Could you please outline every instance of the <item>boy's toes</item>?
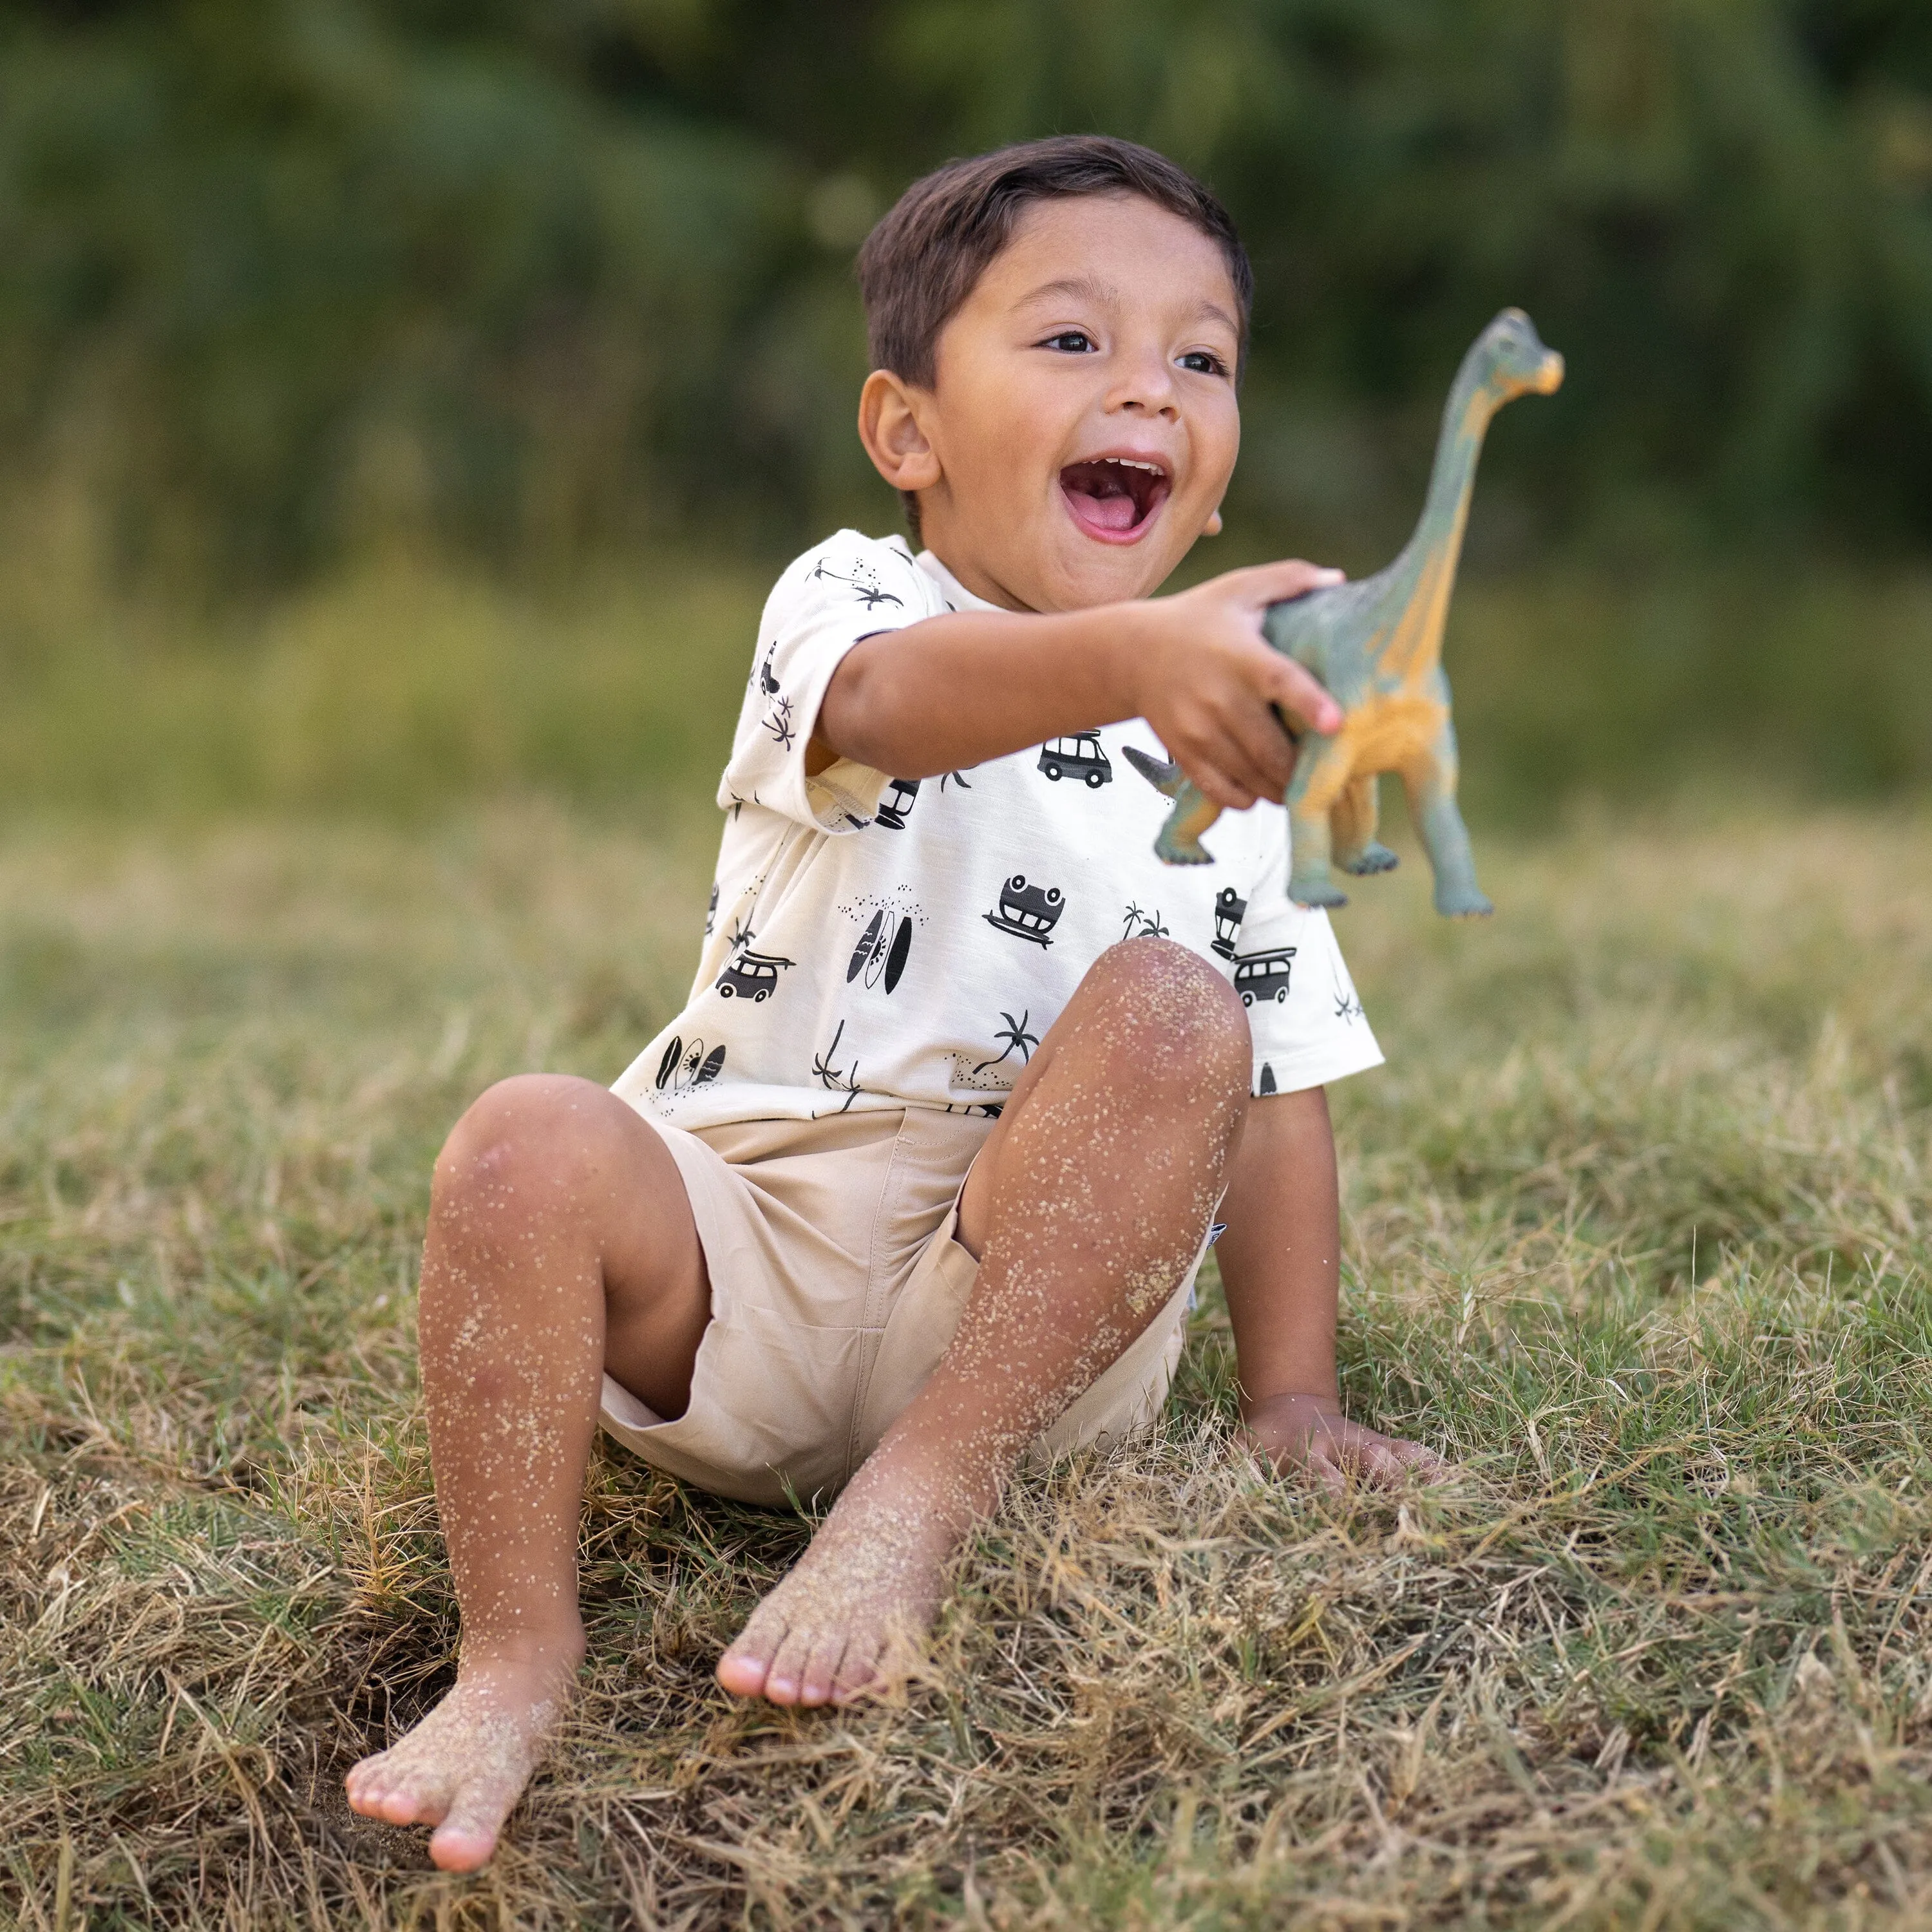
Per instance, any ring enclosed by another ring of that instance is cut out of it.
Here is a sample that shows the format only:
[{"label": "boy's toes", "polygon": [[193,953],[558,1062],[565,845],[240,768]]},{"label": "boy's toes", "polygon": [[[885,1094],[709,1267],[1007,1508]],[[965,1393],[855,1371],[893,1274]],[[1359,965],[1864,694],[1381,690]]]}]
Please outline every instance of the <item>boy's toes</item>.
[{"label": "boy's toes", "polygon": [[352,1810],[363,1811],[377,1786],[379,1758],[373,1757],[361,1760],[346,1773],[344,1780],[345,1793]]},{"label": "boy's toes", "polygon": [[853,1635],[847,1642],[832,1688],[832,1701],[841,1705],[848,1703],[880,1689],[884,1674],[884,1661],[888,1646],[885,1634],[875,1628]]},{"label": "boy's toes", "polygon": [[822,1636],[813,1646],[800,1680],[799,1703],[808,1706],[820,1706],[832,1702],[844,1655],[848,1646],[846,1635],[842,1632]]},{"label": "boy's toes", "polygon": [[386,1762],[388,1754],[385,1753],[366,1759],[353,1768],[345,1779],[345,1789],[351,1809],[362,1815],[378,1819],[387,1816],[382,1807],[392,1798],[400,1781],[393,1767]]},{"label": "boy's toes", "polygon": [[785,1625],[777,1619],[761,1619],[756,1616],[722,1656],[715,1671],[718,1682],[727,1690],[739,1696],[758,1696],[765,1691],[774,1659],[786,1635]]},{"label": "boy's toes", "polygon": [[418,1777],[398,1780],[374,1794],[368,1813],[394,1825],[438,1825],[443,1820],[450,1808],[450,1794],[440,1780],[428,1782]]},{"label": "boy's toes", "polygon": [[441,1870],[454,1872],[473,1872],[488,1862],[495,1849],[501,1825],[520,1794],[521,1788],[496,1780],[475,1780],[459,1790],[445,1817],[429,1840],[430,1860]]},{"label": "boy's toes", "polygon": [[762,1694],[770,1701],[784,1706],[805,1702],[803,1692],[808,1666],[819,1643],[823,1640],[823,1633],[795,1628],[790,1630],[773,1657]]}]

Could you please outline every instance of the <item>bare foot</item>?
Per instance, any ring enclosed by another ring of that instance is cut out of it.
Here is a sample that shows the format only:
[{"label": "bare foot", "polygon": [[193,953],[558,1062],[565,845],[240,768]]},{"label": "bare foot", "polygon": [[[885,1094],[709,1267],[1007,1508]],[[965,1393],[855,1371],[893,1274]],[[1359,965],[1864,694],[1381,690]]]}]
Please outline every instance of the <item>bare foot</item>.
[{"label": "bare foot", "polygon": [[874,1688],[907,1661],[937,1613],[944,1567],[959,1536],[957,1486],[939,1485],[868,1466],[836,1506],[793,1570],[763,1600],[717,1666],[717,1679],[727,1690],[784,1706],[844,1703]]},{"label": "bare foot", "polygon": [[356,1764],[345,1780],[350,1805],[358,1813],[398,1825],[434,1825],[428,1849],[434,1864],[447,1871],[469,1872],[481,1868],[495,1851],[500,1828],[521,1794],[566,1705],[577,1658],[561,1666],[554,1651],[540,1660],[464,1661],[456,1686],[396,1744]]}]

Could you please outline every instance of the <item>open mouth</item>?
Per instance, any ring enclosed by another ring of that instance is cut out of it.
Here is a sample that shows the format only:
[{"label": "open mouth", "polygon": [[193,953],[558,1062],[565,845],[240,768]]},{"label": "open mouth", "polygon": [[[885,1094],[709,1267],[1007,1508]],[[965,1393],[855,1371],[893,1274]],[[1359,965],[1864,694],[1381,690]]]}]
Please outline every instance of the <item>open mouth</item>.
[{"label": "open mouth", "polygon": [[1167,472],[1157,463],[1137,458],[1106,457],[1070,464],[1060,472],[1060,484],[1073,519],[1086,534],[1105,542],[1132,542],[1145,532],[1170,492]]}]

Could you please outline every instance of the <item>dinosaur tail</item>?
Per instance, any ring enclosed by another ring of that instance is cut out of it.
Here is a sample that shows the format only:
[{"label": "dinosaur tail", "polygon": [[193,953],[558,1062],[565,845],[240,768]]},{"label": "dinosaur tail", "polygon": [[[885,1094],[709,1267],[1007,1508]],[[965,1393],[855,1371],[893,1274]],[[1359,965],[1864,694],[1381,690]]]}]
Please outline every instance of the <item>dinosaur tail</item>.
[{"label": "dinosaur tail", "polygon": [[1123,753],[1136,770],[1163,795],[1174,800],[1174,806],[1157,837],[1154,848],[1156,855],[1168,865],[1190,866],[1213,863],[1212,855],[1199,843],[1199,835],[1214,823],[1221,808],[1206,799],[1188,779],[1178,764],[1154,758],[1130,746],[1124,746]]},{"label": "dinosaur tail", "polygon": [[1134,769],[1162,794],[1170,798],[1176,798],[1186,780],[1181,768],[1176,764],[1155,758],[1130,746],[1121,748],[1124,756]]}]

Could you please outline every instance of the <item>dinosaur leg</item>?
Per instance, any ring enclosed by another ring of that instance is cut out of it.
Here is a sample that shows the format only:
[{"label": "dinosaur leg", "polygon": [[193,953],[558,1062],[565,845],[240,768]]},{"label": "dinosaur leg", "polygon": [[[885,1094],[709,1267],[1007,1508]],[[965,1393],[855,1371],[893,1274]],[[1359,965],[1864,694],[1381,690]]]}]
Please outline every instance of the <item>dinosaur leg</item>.
[{"label": "dinosaur leg", "polygon": [[1287,892],[1294,902],[1307,907],[1340,908],[1348,901],[1335,884],[1330,871],[1331,815],[1336,809],[1349,781],[1347,760],[1334,740],[1319,740],[1311,734],[1304,742],[1286,802],[1288,816],[1292,868]]},{"label": "dinosaur leg", "polygon": [[1412,812],[1430,857],[1434,874],[1434,905],[1439,914],[1454,917],[1486,916],[1494,908],[1477,884],[1468,833],[1456,802],[1458,763],[1453,727],[1445,722],[1434,746],[1402,773]]},{"label": "dinosaur leg", "polygon": [[1399,862],[1397,855],[1376,839],[1378,814],[1377,776],[1370,773],[1353,780],[1338,799],[1332,817],[1336,862],[1343,871],[1356,877],[1393,870]]},{"label": "dinosaur leg", "polygon": [[1200,843],[1201,836],[1218,819],[1221,808],[1205,797],[1191,782],[1184,782],[1174,796],[1174,806],[1156,838],[1155,849],[1158,856],[1170,865],[1202,865],[1213,862],[1212,856]]}]

